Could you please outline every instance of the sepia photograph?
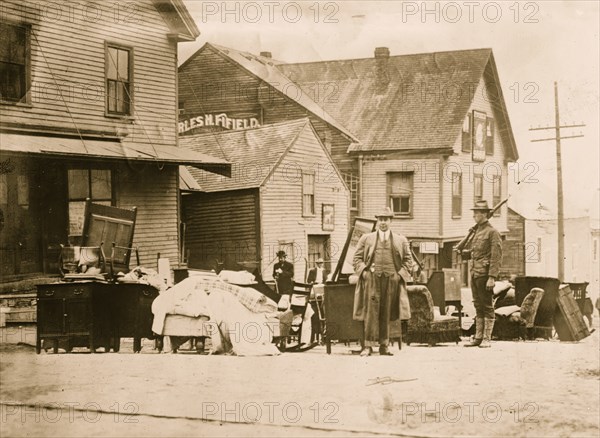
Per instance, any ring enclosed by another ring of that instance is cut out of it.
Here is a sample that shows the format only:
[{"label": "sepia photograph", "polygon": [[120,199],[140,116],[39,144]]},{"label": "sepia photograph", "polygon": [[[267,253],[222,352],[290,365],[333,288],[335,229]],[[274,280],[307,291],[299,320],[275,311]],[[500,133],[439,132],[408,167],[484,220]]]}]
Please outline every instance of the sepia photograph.
[{"label": "sepia photograph", "polygon": [[600,429],[600,3],[592,0],[408,1],[0,0],[0,437],[533,437],[598,437]]}]

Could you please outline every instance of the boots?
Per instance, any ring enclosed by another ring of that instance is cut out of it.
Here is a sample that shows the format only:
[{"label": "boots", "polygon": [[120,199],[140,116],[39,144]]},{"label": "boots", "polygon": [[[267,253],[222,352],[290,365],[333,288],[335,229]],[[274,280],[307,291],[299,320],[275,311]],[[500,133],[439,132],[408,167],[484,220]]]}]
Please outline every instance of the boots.
[{"label": "boots", "polygon": [[479,346],[482,342],[483,338],[484,326],[484,318],[478,317],[475,318],[476,333],[473,341],[469,342],[471,343],[464,344],[465,347],[474,347]]},{"label": "boots", "polygon": [[483,341],[480,343],[479,348],[487,348],[491,347],[491,342],[490,344],[493,329],[495,320],[490,318],[485,318],[484,330],[483,337]]}]

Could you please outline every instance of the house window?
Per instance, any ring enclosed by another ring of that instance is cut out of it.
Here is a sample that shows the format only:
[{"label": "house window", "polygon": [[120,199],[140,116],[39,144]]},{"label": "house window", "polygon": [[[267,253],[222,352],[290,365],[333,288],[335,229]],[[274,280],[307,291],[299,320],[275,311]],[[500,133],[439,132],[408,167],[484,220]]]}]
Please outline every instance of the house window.
[{"label": "house window", "polygon": [[354,174],[350,173],[344,173],[343,176],[346,183],[350,191],[350,207],[353,211],[358,209],[358,201],[359,181],[358,176]]},{"label": "house window", "polygon": [[106,50],[106,79],[107,113],[114,115],[131,115],[132,91],[132,49],[107,45]]},{"label": "house window", "polygon": [[474,201],[482,200],[483,196],[483,175],[481,174],[474,174]]},{"label": "house window", "polygon": [[4,22],[0,22],[0,100],[10,102],[16,102],[25,101],[29,85],[29,27],[21,25],[11,24]]},{"label": "house window", "polygon": [[387,174],[388,202],[390,207],[396,216],[412,216],[412,200],[413,188],[414,172],[391,172]]},{"label": "house window", "polygon": [[462,173],[452,173],[452,218],[460,218],[462,214]]},{"label": "house window", "polygon": [[[494,175],[494,177],[492,183],[493,201],[492,199],[493,207],[501,202],[501,176],[499,175]],[[500,216],[500,213],[501,209],[498,209],[494,214],[494,216]]]},{"label": "house window", "polygon": [[487,156],[488,155],[493,155],[494,153],[494,120],[491,118],[487,118],[486,129],[485,147]]},{"label": "house window", "polygon": [[471,114],[469,113],[466,117],[463,123],[462,132],[462,146],[461,151],[471,153]]},{"label": "house window", "polygon": [[68,176],[69,217],[69,236],[82,236],[85,205],[86,198],[90,198],[93,202],[106,205],[111,205],[113,200],[112,192],[112,174],[110,170],[106,169],[68,169]]},{"label": "house window", "polygon": [[302,200],[303,216],[315,216],[315,176],[314,172],[302,172]]}]

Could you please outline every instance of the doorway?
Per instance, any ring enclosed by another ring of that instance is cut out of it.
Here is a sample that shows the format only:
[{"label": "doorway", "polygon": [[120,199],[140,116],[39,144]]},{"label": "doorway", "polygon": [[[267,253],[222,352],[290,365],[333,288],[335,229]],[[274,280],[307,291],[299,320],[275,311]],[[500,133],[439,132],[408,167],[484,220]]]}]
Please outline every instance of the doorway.
[{"label": "doorway", "polygon": [[308,235],[307,266],[305,277],[306,278],[308,271],[316,266],[316,261],[319,257],[324,259],[324,269],[329,272],[331,272],[330,235]]}]

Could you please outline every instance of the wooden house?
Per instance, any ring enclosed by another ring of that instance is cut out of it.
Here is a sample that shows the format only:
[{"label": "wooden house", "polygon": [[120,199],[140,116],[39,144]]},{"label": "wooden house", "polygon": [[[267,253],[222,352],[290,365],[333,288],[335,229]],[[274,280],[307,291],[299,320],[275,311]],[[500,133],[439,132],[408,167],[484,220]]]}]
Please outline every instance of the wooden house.
[{"label": "wooden house", "polygon": [[[351,191],[350,208],[352,219],[357,211],[357,174],[354,159],[346,153],[348,147],[358,141],[357,137],[340,122],[327,113],[321,102],[335,98],[334,83],[322,85],[319,91],[308,93],[278,69],[280,62],[272,58],[268,51],[257,55],[213,44],[207,43],[182,64],[179,69],[179,136],[208,132],[213,132],[259,126],[308,117],[316,133],[331,155]],[[220,115],[222,122],[215,120]]]},{"label": "wooden house", "polygon": [[335,267],[348,233],[348,190],[327,149],[319,139],[309,119],[305,118],[294,121],[278,123],[251,129],[183,136],[179,139],[182,147],[204,152],[232,163],[231,179],[190,167],[181,171],[183,188],[182,204],[185,227],[185,250],[189,255],[188,265],[193,268],[215,268],[219,262],[228,265],[232,262],[245,266],[251,270],[258,269],[266,280],[271,280],[277,251],[285,249],[289,261],[294,264],[296,281],[304,281],[309,268],[319,256],[325,259],[327,268]]},{"label": "wooden house", "polygon": [[[387,48],[377,48],[373,58],[289,64],[274,60],[269,56],[259,56],[218,46],[207,44],[180,67],[180,135],[191,127],[184,122],[198,113],[224,112],[230,117],[253,117],[258,120],[293,119],[304,113],[310,118],[323,142],[327,145],[350,190],[350,217],[371,217],[386,204],[397,213],[391,227],[410,238],[417,254],[424,259],[426,273],[443,268],[458,268],[459,261],[451,250],[474,223],[470,209],[476,199],[485,199],[493,206],[508,195],[508,163],[519,159],[491,48],[485,49],[392,56]],[[503,206],[492,222],[501,233],[507,233],[507,207]],[[463,263],[463,283],[468,279],[467,266]]]},{"label": "wooden house", "polygon": [[[348,148],[348,155],[355,158],[359,184],[358,211],[361,216],[370,217],[384,205],[389,205],[396,214],[391,227],[409,238],[417,254],[424,259],[426,273],[443,268],[457,268],[459,262],[451,250],[473,224],[471,209],[475,200],[486,199],[493,206],[507,196],[508,163],[517,160],[518,155],[500,84],[492,50],[484,49],[392,56],[386,47],[376,48],[374,58],[278,65],[279,69],[307,92],[327,83],[335,83],[337,92],[335,98],[321,102],[324,109],[360,139]],[[503,206],[492,222],[501,233],[507,233],[507,207]],[[467,266],[463,264],[463,284],[468,280]]]},{"label": "wooden house", "polygon": [[158,251],[176,264],[179,260],[179,219],[178,167],[184,164],[227,174],[230,168],[226,161],[177,148],[177,44],[181,41],[193,41],[200,33],[181,0],[147,0],[125,3],[73,3],[2,0],[0,21],[0,113],[0,253],[2,282],[56,272],[59,245],[81,242],[84,199],[115,206],[138,209],[134,243],[140,250],[141,264],[155,268]]}]

